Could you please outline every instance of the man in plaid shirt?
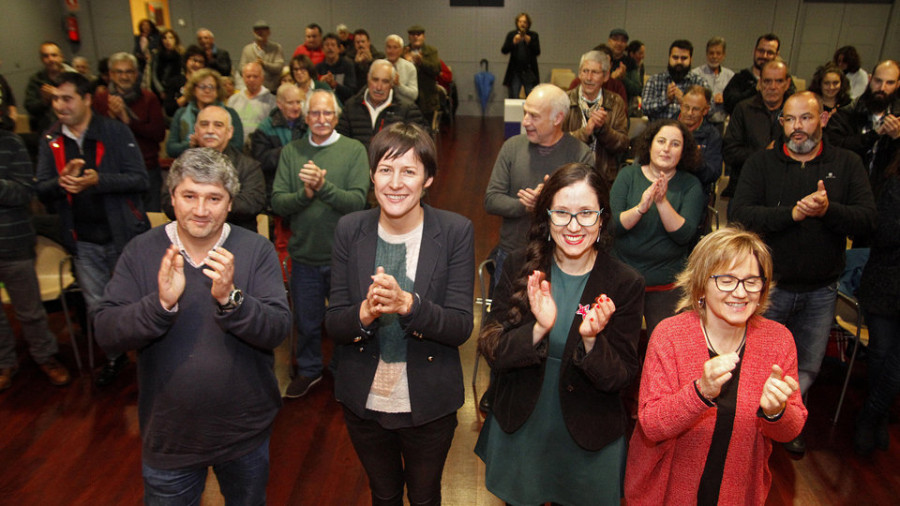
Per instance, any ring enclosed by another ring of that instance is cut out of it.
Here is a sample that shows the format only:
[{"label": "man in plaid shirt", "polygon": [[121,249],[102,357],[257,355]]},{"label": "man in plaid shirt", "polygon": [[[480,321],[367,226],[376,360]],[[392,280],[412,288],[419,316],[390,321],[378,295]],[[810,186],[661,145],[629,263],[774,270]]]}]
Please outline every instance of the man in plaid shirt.
[{"label": "man in plaid shirt", "polygon": [[676,119],[680,113],[682,98],[685,92],[693,85],[705,86],[705,82],[700,76],[690,73],[693,48],[692,42],[681,39],[675,41],[670,45],[667,71],[652,76],[647,82],[643,91],[643,111],[649,117],[650,121],[667,118]]}]

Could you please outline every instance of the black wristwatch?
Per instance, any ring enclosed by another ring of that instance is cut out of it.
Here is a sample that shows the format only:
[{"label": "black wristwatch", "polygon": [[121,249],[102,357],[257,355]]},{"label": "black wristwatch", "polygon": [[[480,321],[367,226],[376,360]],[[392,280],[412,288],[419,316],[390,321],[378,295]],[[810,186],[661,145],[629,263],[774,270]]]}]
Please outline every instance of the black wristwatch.
[{"label": "black wristwatch", "polygon": [[224,304],[219,304],[217,300],[218,312],[219,314],[223,314],[230,311],[235,309],[241,305],[243,301],[243,292],[239,289],[235,289],[230,292],[228,297],[228,301]]}]

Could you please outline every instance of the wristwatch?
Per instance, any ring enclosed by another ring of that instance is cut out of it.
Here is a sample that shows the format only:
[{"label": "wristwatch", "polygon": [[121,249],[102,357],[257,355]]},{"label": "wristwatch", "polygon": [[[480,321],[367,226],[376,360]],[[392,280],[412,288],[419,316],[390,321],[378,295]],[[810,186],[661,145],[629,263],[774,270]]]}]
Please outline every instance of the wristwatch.
[{"label": "wristwatch", "polygon": [[228,300],[225,304],[219,304],[217,300],[218,312],[219,314],[223,314],[227,312],[235,309],[241,305],[243,301],[243,292],[239,289],[234,289],[229,293]]}]

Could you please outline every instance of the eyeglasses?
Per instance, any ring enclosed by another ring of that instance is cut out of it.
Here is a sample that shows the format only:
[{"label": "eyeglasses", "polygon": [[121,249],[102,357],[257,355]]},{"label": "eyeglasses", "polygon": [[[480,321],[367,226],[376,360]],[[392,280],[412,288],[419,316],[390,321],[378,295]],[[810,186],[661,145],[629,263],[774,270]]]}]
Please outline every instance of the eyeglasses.
[{"label": "eyeglasses", "polygon": [[194,87],[202,91],[212,91],[217,89],[217,86],[213,84],[199,84]]},{"label": "eyeglasses", "polygon": [[709,277],[714,279],[716,286],[720,291],[727,292],[732,292],[737,289],[739,284],[743,284],[744,290],[748,293],[757,293],[761,292],[766,282],[766,278],[761,276],[752,276],[744,279],[740,279],[731,275],[713,275]]},{"label": "eyeglasses", "polygon": [[569,225],[572,219],[575,218],[577,223],[583,227],[589,227],[594,225],[598,222],[600,217],[604,210],[597,211],[591,210],[583,210],[576,213],[571,213],[564,210],[558,210],[548,209],[547,213],[552,224],[558,226],[563,227]]},{"label": "eyeglasses", "polygon": [[311,117],[316,118],[321,116],[327,119],[331,118],[335,115],[335,111],[308,111],[307,115]]}]

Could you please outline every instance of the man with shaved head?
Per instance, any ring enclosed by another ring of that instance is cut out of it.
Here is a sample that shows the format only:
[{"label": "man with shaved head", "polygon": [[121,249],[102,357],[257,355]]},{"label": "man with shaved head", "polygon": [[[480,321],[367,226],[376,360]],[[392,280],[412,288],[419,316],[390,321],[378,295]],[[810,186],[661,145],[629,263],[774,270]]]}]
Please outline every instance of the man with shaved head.
[{"label": "man with shaved head", "polygon": [[[776,283],[770,294],[770,306],[764,316],[784,324],[791,332],[797,345],[800,389],[804,396],[815,379],[824,356],[834,314],[838,280],[844,268],[844,254],[848,234],[865,234],[872,230],[875,224],[876,208],[865,170],[859,157],[850,151],[834,146],[823,140],[822,128],[827,117],[817,96],[809,91],[795,94],[786,100],[779,120],[785,140],[776,142],[774,148],[757,152],[748,159],[734,197],[731,217],[762,236],[772,251],[774,267],[772,282]],[[806,447],[802,435],[784,446],[789,452],[803,453]]]},{"label": "man with shaved head", "polygon": [[243,66],[241,70],[245,89],[229,97],[227,105],[236,111],[241,120],[244,136],[245,144],[263,120],[267,118],[276,105],[276,97],[264,85],[264,67],[258,61],[251,61]]}]

